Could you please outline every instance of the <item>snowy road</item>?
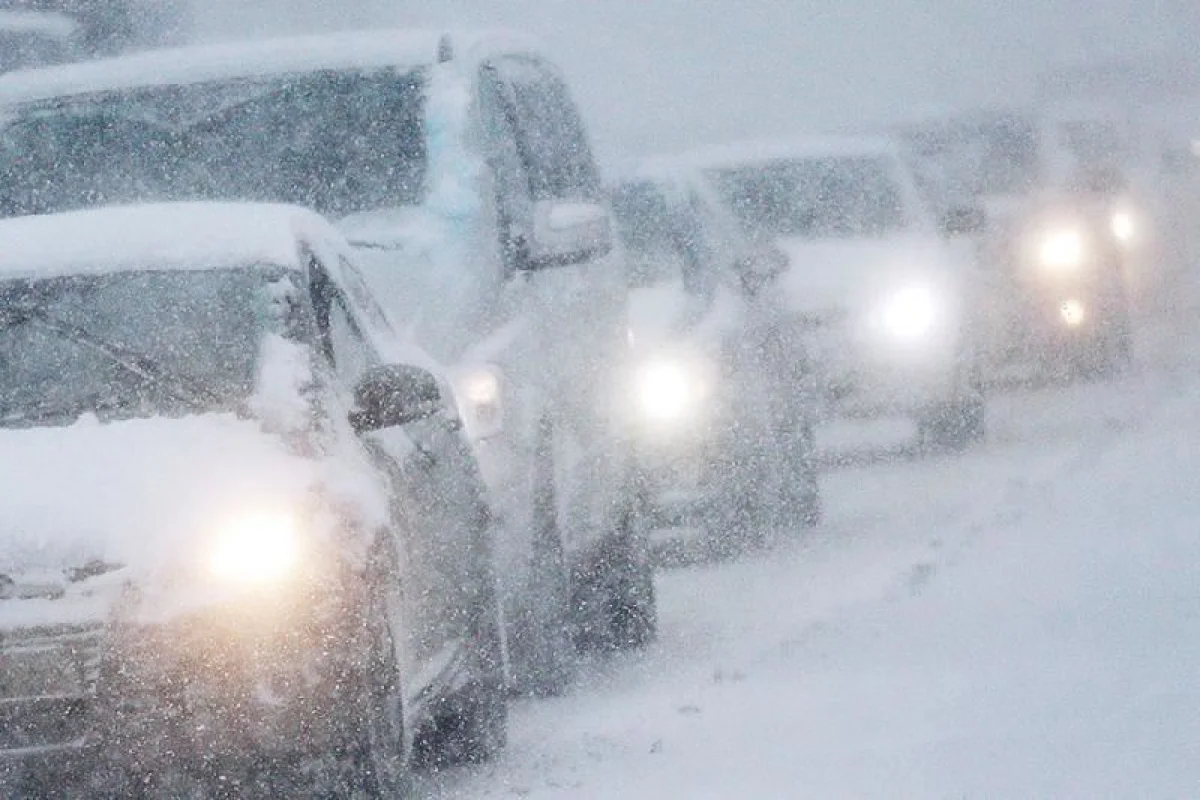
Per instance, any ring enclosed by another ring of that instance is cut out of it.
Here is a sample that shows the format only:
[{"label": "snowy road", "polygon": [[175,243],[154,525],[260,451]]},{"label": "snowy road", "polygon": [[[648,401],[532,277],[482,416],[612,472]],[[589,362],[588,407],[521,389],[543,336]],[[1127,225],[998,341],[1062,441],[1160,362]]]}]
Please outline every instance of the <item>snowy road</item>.
[{"label": "snowy road", "polygon": [[964,456],[923,459],[881,451],[826,475],[827,523],[816,531],[781,540],[772,551],[734,563],[676,569],[661,575],[662,638],[644,653],[595,662],[570,697],[516,704],[508,754],[496,764],[421,778],[421,794],[433,798],[976,796],[1184,796],[1200,787],[1200,709],[1196,664],[1200,659],[1200,539],[1195,522],[1200,516],[1200,388],[1187,350],[1171,334],[1148,344],[1143,372],[1116,383],[1030,390],[998,398],[992,404],[993,428],[988,444]]}]

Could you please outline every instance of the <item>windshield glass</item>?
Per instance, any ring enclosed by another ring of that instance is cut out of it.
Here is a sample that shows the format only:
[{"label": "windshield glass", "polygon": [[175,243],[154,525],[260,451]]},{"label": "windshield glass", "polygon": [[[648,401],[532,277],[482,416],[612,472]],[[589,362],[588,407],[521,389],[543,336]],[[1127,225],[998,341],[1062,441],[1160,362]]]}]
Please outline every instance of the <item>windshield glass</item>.
[{"label": "windshield glass", "polygon": [[279,270],[246,268],[206,271],[135,272],[0,282],[0,425],[7,427],[67,424],[90,412],[105,420],[235,410],[253,391],[260,340],[272,325],[270,284],[283,276]]},{"label": "windshield glass", "polygon": [[750,233],[809,238],[847,238],[882,235],[904,229],[908,223],[902,194],[887,160],[873,157],[834,157],[781,160],[768,163],[717,170],[714,176],[737,216]]},{"label": "windshield glass", "polygon": [[424,136],[424,73],[386,69],[368,72],[320,72],[264,81],[243,81],[149,88],[80,97],[22,109],[0,138],[0,214],[9,216],[50,212],[112,203],[205,199],[230,199],[293,203],[308,206],[335,218],[359,211],[418,203],[424,191],[426,164]]}]

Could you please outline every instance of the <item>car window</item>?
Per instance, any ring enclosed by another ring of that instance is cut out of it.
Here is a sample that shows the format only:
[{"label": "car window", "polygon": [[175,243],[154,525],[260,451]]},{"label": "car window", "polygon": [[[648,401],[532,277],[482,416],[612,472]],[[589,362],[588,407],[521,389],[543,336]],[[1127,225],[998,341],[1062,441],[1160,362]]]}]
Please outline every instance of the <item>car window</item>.
[{"label": "car window", "polygon": [[519,150],[528,172],[530,191],[535,199],[595,199],[599,196],[600,183],[583,123],[564,82],[543,64],[533,58],[509,57],[495,61],[495,68],[504,84],[506,96],[512,106]]},{"label": "car window", "polygon": [[351,299],[356,307],[372,324],[389,333],[395,333],[390,321],[380,305],[376,300],[366,280],[356,266],[343,255],[340,259],[340,266],[343,280]]},{"label": "car window", "polygon": [[513,105],[504,95],[499,75],[493,65],[485,65],[479,72],[479,104],[488,163],[494,183],[497,223],[501,248],[506,274],[514,274],[520,267],[522,249],[527,238],[532,216],[531,180],[524,164],[514,120],[515,112]]},{"label": "car window", "polygon": [[322,349],[330,362],[340,385],[352,388],[358,380],[377,360],[371,347],[365,338],[346,298],[320,263],[313,258],[311,269],[311,289]]}]

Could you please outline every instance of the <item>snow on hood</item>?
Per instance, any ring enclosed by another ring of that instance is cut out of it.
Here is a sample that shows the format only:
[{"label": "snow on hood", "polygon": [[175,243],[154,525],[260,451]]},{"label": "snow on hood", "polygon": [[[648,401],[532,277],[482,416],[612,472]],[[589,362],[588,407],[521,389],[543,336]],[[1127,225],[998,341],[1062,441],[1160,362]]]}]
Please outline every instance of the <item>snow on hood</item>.
[{"label": "snow on hood", "polygon": [[[202,559],[217,533],[247,517],[288,515],[317,539],[329,536],[339,521],[370,531],[386,523],[388,512],[387,490],[344,420],[331,419],[328,430],[314,430],[309,396],[314,384],[306,347],[272,334],[264,338],[255,391],[246,405],[258,418],[246,419],[229,412],[103,422],[88,414],[71,426],[0,429],[0,569],[8,577],[59,575],[96,561],[123,567],[125,578],[155,586]],[[361,560],[362,548],[346,550],[347,539],[340,544],[348,559]]]},{"label": "snow on hood", "polygon": [[33,569],[57,570],[81,566],[93,560],[126,565],[134,575],[153,575],[203,547],[204,538],[234,515],[294,508],[308,496],[320,477],[319,463],[290,453],[282,439],[263,432],[258,423],[226,414],[140,419],[102,424],[88,416],[71,426],[0,430],[0,506],[5,510],[0,525],[0,572],[12,575]]},{"label": "snow on hood", "polygon": [[806,239],[785,236],[776,241],[788,258],[791,266],[779,277],[780,299],[788,310],[801,313],[824,314],[857,310],[869,305],[888,292],[917,284],[935,283],[940,286],[953,280],[945,244],[934,236],[906,235],[872,239]]}]

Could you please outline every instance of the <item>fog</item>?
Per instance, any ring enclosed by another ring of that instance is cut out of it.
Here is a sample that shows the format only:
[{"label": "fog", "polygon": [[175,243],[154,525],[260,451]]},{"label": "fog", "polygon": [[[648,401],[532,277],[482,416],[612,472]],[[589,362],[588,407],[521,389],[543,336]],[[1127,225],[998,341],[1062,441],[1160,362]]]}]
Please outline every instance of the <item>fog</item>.
[{"label": "fog", "polygon": [[377,25],[514,27],[539,35],[575,85],[602,157],[656,152],[731,138],[785,134],[801,129],[853,126],[942,111],[955,107],[1022,102],[1040,69],[1084,59],[1187,53],[1200,35],[1200,9],[1186,0],[1164,0],[1153,5],[1130,0],[865,0],[836,4],[805,0],[740,0],[736,3],[713,0],[609,0],[601,2],[445,0],[441,2],[286,0],[246,3],[235,0],[211,0],[195,12],[199,37],[226,38]]}]

